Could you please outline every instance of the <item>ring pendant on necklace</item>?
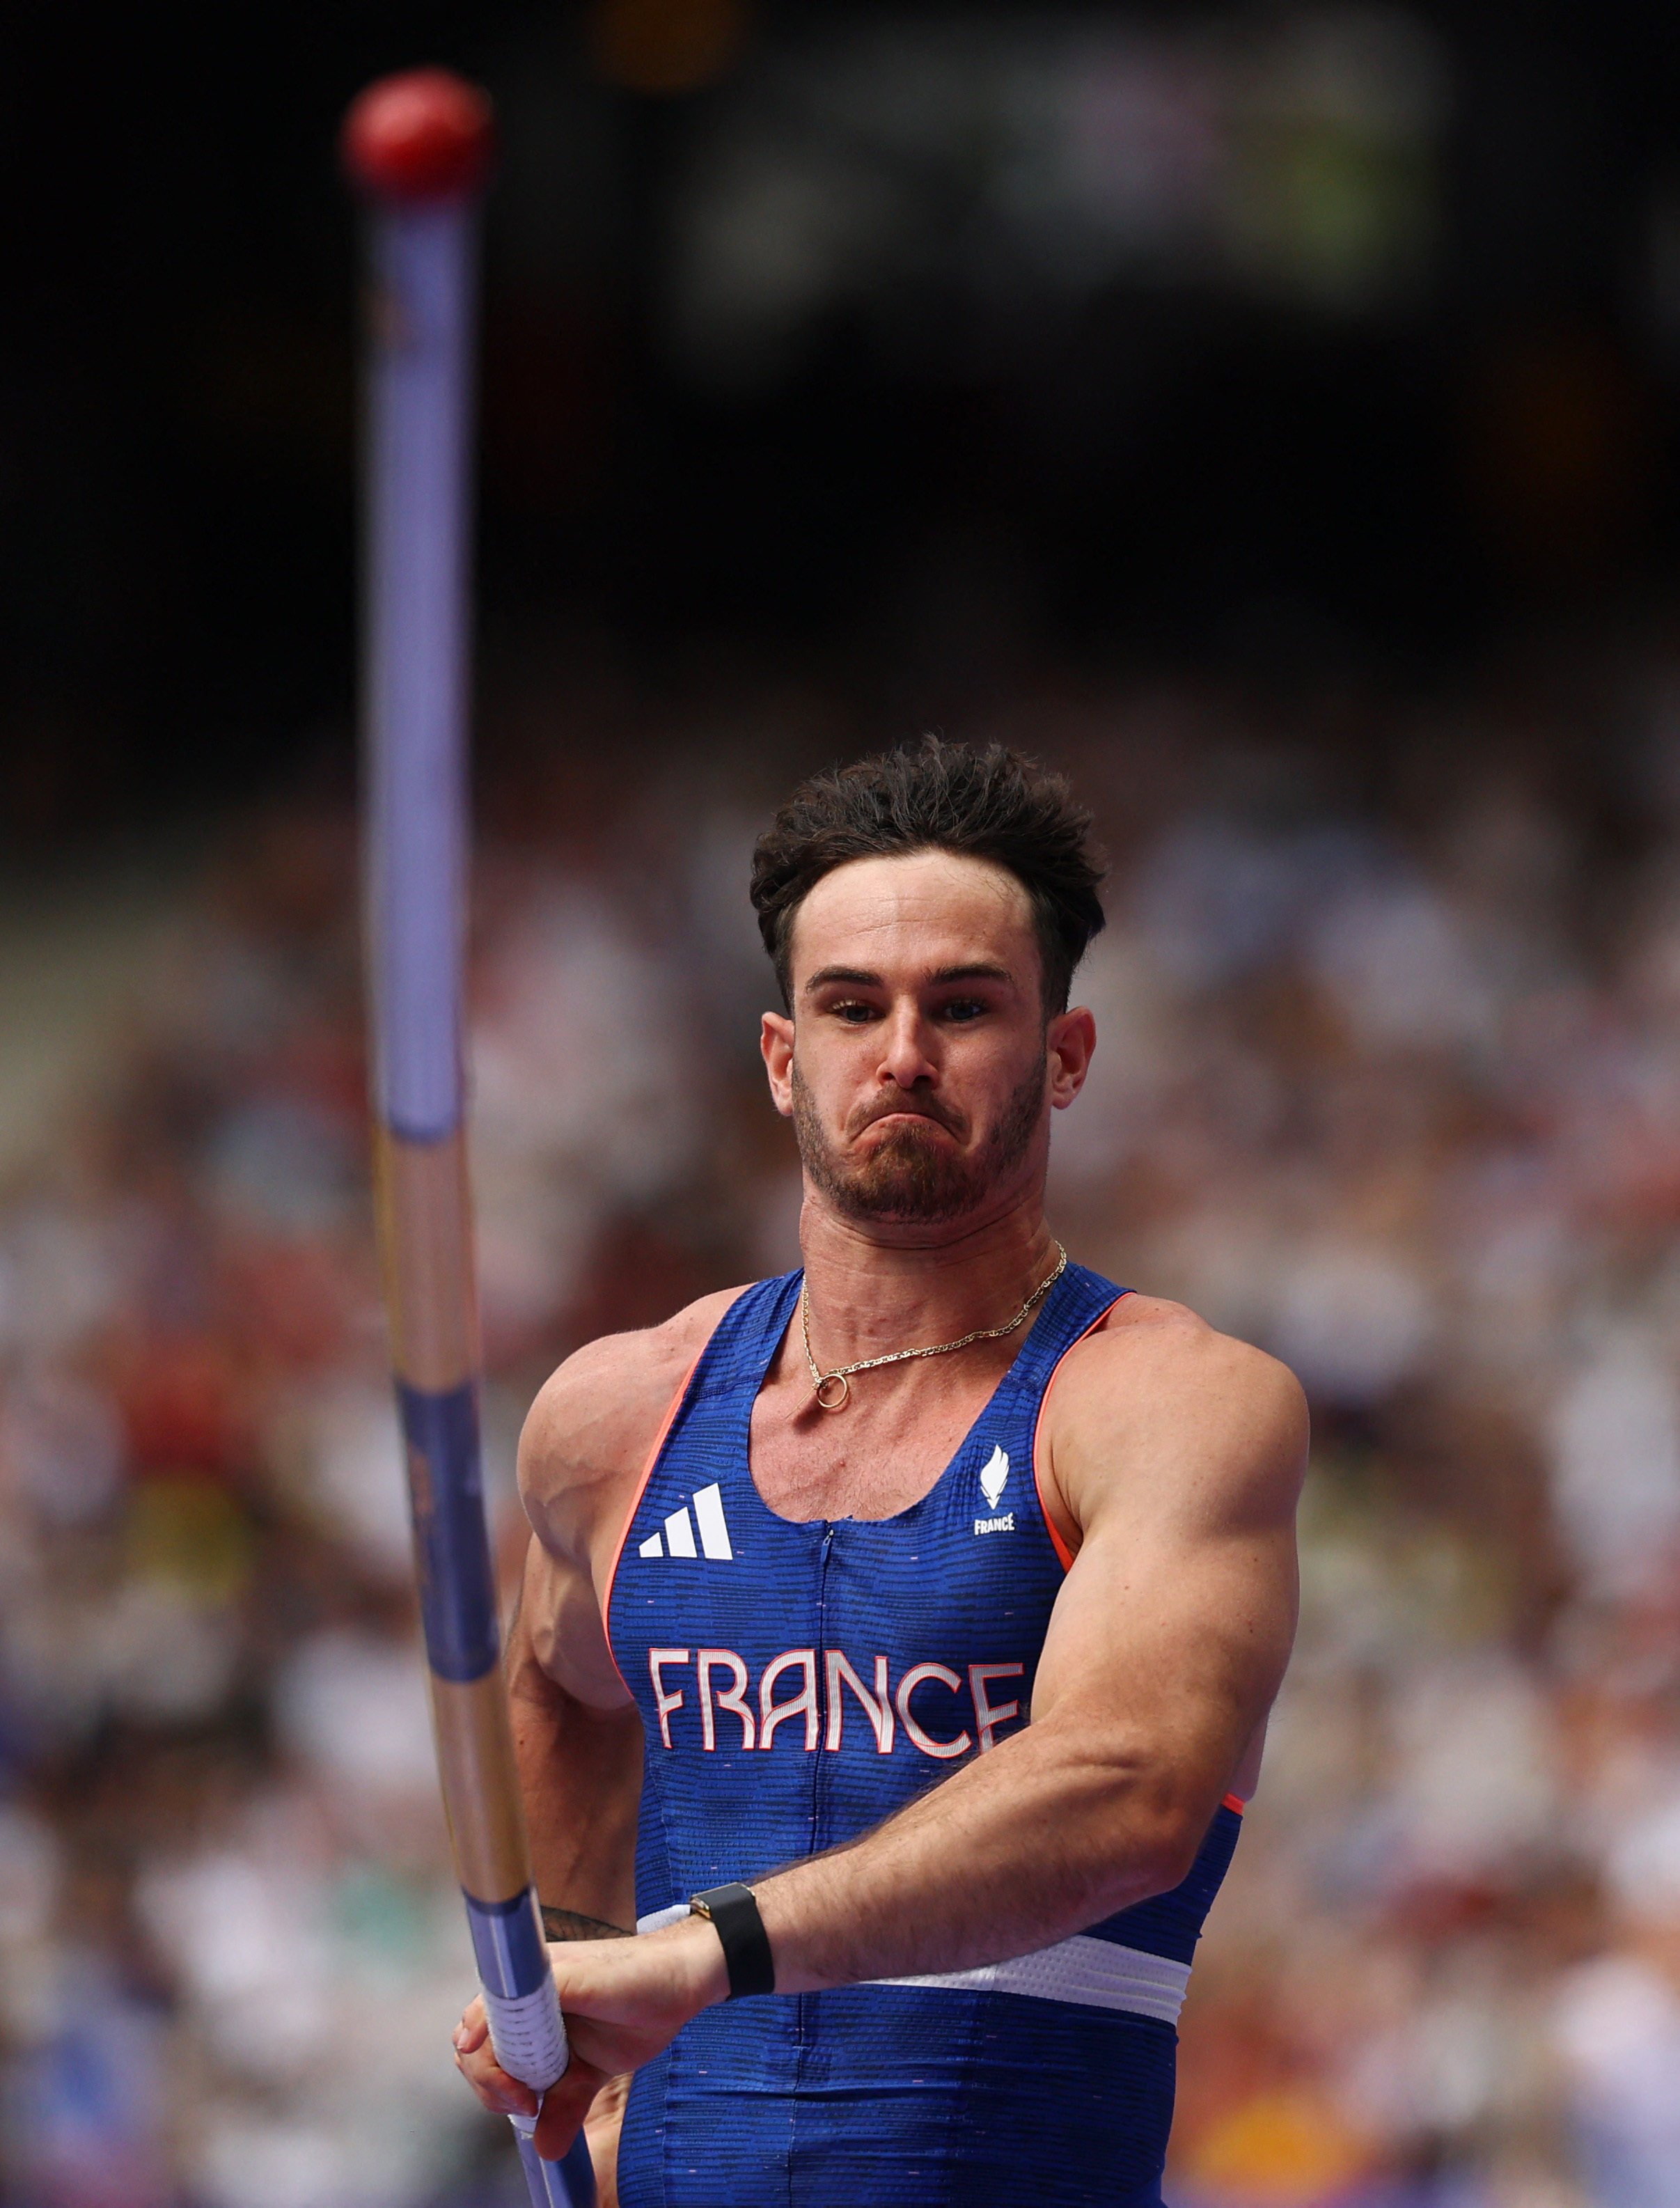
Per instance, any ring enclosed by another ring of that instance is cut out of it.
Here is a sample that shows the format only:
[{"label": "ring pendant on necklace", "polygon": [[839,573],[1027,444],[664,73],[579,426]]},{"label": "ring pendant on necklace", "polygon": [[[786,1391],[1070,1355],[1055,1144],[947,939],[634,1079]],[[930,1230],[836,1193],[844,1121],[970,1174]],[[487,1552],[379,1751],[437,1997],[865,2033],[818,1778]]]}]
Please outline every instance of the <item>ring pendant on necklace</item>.
[{"label": "ring pendant on necklace", "polygon": [[1015,1315],[999,1327],[976,1329],[953,1341],[891,1353],[861,1359],[825,1371],[816,1363],[810,1340],[808,1280],[801,1282],[800,1306],[803,1347],[816,1402],[825,1412],[837,1412],[846,1407],[850,1397],[849,1377],[858,1372],[909,1360],[946,1354],[981,1341],[1004,1338],[1020,1326],[1061,1276],[1069,1262],[1065,1248],[1057,1242],[1058,1263],[1027,1298]]}]

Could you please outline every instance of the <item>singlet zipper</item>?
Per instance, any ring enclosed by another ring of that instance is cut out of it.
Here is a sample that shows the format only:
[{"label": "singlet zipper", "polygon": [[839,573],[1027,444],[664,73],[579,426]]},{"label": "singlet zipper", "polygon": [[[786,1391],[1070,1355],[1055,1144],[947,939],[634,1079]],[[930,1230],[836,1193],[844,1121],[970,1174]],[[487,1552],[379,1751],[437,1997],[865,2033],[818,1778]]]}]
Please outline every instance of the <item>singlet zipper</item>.
[{"label": "singlet zipper", "polygon": [[[818,1739],[813,1758],[807,1856],[819,1852],[824,1845],[821,1803],[828,1711],[826,1706],[826,1585],[836,1529],[834,1521],[825,1521],[819,1552],[815,1659],[817,1668]],[[797,2163],[799,2093],[804,2085],[810,2031],[812,1996],[801,1994],[794,2002],[795,2091],[789,2113],[789,2208],[793,2208],[795,2177]]]},{"label": "singlet zipper", "polygon": [[817,1646],[815,1654],[817,1677],[818,1737],[813,1761],[810,1851],[815,1853],[827,1844],[822,1823],[823,1770],[829,1715],[826,1705],[827,1661],[826,1624],[826,1590],[831,1553],[837,1530],[835,1521],[825,1521],[819,1550],[817,1609]]}]

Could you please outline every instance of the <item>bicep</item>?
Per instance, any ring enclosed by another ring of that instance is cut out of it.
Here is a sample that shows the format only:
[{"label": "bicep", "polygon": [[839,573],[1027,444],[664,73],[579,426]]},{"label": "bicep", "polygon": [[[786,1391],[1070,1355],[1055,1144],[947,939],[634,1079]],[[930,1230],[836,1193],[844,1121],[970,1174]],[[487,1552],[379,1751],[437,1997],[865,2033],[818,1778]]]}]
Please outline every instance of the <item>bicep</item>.
[{"label": "bicep", "polygon": [[[612,1450],[603,1449],[606,1469],[594,1462],[590,1451],[601,1389],[584,1353],[579,1353],[552,1376],[534,1402],[521,1434],[518,1466],[520,1497],[532,1530],[522,1575],[518,1625],[531,1687],[539,1695],[547,1681],[589,1708],[603,1712],[623,1708],[630,1701],[611,1655],[591,1567],[591,1542],[611,1488]],[[518,1692],[520,1673],[515,1666],[509,1675]]]},{"label": "bicep", "polygon": [[549,1683],[589,1709],[603,1713],[626,1710],[633,1705],[613,1658],[591,1580],[583,1568],[564,1555],[557,1555],[534,1533],[527,1551],[518,1616],[510,1646],[510,1684],[519,1693],[522,1682],[540,1690],[540,1682]]},{"label": "bicep", "polygon": [[611,1653],[602,1608],[614,1547],[623,1533],[636,1489],[636,1474],[671,1405],[672,1395],[734,1291],[702,1299],[663,1329],[591,1342],[568,1358],[540,1390],[524,1425],[519,1449],[519,1488],[533,1533],[522,1585],[520,1623],[532,1665],[575,1700],[597,1713],[621,1712],[634,1707]]},{"label": "bicep", "polygon": [[1293,1515],[1306,1443],[1304,1413],[1293,1380],[1265,1359],[1266,1370],[1247,1371],[1227,1415],[1199,1389],[1191,1401],[1165,1389],[1158,1413],[1087,1447],[1082,1494],[1084,1538],[1054,1608],[1035,1688],[1035,1719],[1061,1713],[1151,1757],[1216,1772],[1220,1790],[1262,1722],[1281,1680],[1294,1633],[1298,1589]]},{"label": "bicep", "polygon": [[1293,1638],[1296,1604],[1295,1545],[1288,1525],[1178,1539],[1161,1528],[1143,1534],[1117,1521],[1089,1532],[1056,1603],[1039,1666],[1034,1697],[1034,1719],[1074,1710],[1097,1725],[1177,1737],[1189,1752],[1201,1741],[1228,1744],[1230,1758],[1239,1754],[1277,1692]]}]

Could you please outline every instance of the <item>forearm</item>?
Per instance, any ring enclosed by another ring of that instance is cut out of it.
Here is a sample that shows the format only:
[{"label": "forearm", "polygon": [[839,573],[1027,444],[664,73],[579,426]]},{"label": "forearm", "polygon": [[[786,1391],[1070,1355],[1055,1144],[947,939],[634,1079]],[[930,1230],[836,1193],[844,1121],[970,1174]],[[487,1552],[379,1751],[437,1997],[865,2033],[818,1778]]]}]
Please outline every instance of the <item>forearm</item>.
[{"label": "forearm", "polygon": [[511,1653],[509,1689],[516,1758],[525,1803],[537,1893],[547,1911],[558,1912],[548,1921],[550,1937],[601,1937],[603,1927],[632,1931],[635,1923],[634,1857],[642,1751],[640,1720],[633,1707],[604,1713],[592,1710],[565,1692],[516,1647]]},{"label": "forearm", "polygon": [[[1002,1743],[858,1843],[753,1881],[775,1961],[777,1993],[793,1994],[867,1980],[969,1967],[1041,1947],[1179,1879],[1197,1810],[1188,1807],[1183,1767],[1081,1749],[1079,1729],[1039,1725]],[[693,1915],[646,1938],[557,1944],[549,1952],[574,2055],[573,2072],[545,2100],[537,2142],[546,2155],[561,2152],[599,2082],[650,2061],[693,2016],[729,1997],[728,1967],[717,1928]],[[457,2047],[487,2106],[524,2106],[518,2085],[501,2075],[485,2046],[482,2019],[470,2011]]]},{"label": "forearm", "polygon": [[1143,1754],[1083,1746],[1078,1728],[1041,1725],[1001,1743],[861,1840],[753,1882],[775,1956],[778,1992],[810,1991],[874,1978],[963,1969],[1029,1953],[1179,1881],[1220,1798],[1213,1777]]}]

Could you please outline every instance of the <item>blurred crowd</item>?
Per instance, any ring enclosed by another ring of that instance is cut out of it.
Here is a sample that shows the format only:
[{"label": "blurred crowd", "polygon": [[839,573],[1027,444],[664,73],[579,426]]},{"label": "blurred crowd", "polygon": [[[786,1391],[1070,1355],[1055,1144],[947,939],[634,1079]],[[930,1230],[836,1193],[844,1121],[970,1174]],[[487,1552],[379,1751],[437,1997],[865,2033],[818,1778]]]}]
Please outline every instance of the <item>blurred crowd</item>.
[{"label": "blurred crowd", "polygon": [[[1051,1216],[1077,1257],[1274,1348],[1302,1374],[1316,1408],[1301,1641],[1233,1874],[1211,1919],[1185,2019],[1174,2208],[1677,2208],[1680,2197],[1680,674],[1658,652],[1601,651],[1589,670],[1482,684],[1427,707],[1335,686],[1286,711],[1203,687],[1026,686],[947,734],[1011,739],[1074,773],[1113,855],[1108,923],[1078,982],[1102,1037],[1089,1092],[1058,1126]],[[504,2139],[454,2079],[447,2036],[471,1978],[436,1801],[369,1218],[352,818],[339,802],[297,800],[224,825],[91,1080],[0,1191],[0,2084],[7,2208],[479,2208],[521,2197]],[[522,1410],[550,1365],[581,1340],[796,1261],[797,1171],[756,1069],[756,1017],[771,987],[744,892],[754,828],[797,772],[879,740],[879,724],[814,691],[741,682],[723,697],[532,685],[483,790],[474,917],[474,1143],[498,1554],[511,1575],[524,1541],[509,1467]]]}]

